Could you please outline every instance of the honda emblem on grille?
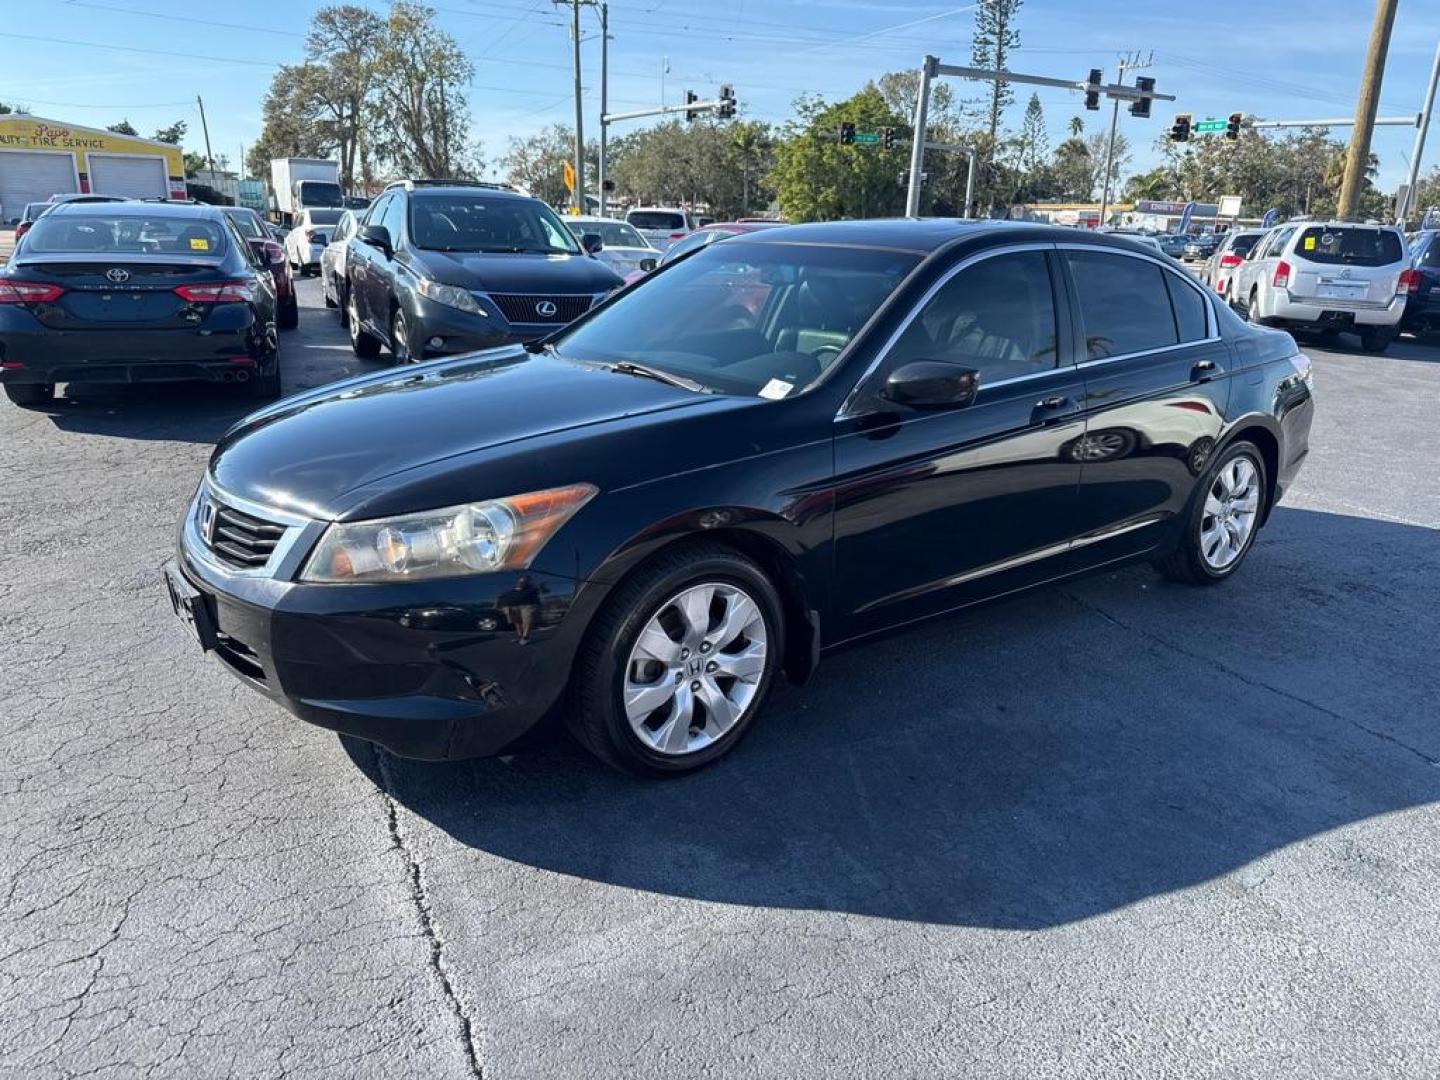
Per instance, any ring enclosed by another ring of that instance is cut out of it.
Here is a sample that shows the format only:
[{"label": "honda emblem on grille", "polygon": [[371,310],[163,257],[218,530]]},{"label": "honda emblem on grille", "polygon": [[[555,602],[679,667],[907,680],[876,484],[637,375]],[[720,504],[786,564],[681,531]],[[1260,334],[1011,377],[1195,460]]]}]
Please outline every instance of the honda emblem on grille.
[{"label": "honda emblem on grille", "polygon": [[114,268],[107,271],[105,276],[112,282],[117,283],[122,283],[128,281],[131,275],[127,270],[120,268]]},{"label": "honda emblem on grille", "polygon": [[200,533],[207,546],[213,546],[213,539],[216,522],[216,506],[208,497],[202,497],[200,509]]},{"label": "honda emblem on grille", "polygon": [[547,318],[555,316],[558,311],[557,305],[553,302],[547,300],[543,300],[536,303],[535,310],[541,317]]}]

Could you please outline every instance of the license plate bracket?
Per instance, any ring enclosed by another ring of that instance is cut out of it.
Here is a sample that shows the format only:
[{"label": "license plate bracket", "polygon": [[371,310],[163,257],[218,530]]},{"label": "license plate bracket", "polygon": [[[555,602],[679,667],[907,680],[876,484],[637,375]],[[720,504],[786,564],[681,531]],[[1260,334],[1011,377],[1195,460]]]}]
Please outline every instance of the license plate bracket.
[{"label": "license plate bracket", "polygon": [[173,613],[186,626],[204,652],[217,648],[216,621],[212,598],[191,586],[174,563],[170,562],[163,567],[163,576]]}]

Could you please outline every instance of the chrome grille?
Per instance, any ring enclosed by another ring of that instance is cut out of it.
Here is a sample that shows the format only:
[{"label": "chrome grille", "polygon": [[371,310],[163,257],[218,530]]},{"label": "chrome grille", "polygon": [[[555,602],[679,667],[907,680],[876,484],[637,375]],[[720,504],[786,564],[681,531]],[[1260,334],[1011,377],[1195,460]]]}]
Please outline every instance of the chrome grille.
[{"label": "chrome grille", "polygon": [[266,565],[286,530],[286,526],[241,512],[220,502],[210,495],[201,500],[199,524],[201,537],[211,552],[224,563],[239,569],[252,569]]},{"label": "chrome grille", "polygon": [[[571,294],[565,295],[491,294],[491,298],[499,308],[505,319],[510,323],[553,324],[559,325],[567,323],[589,310],[593,302],[593,294]],[[550,313],[542,315],[541,308]]]}]

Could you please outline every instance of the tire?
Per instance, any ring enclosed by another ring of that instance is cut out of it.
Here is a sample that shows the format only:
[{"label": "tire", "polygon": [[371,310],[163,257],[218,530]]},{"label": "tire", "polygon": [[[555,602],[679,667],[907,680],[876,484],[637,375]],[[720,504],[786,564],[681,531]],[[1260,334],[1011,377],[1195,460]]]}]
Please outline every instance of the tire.
[{"label": "tire", "polygon": [[[588,631],[577,658],[566,722],[579,741],[600,759],[622,770],[645,776],[676,776],[699,769],[730,751],[751,727],[777,677],[784,651],[782,606],[774,585],[755,563],[722,545],[702,542],[665,552],[645,564],[612,594]],[[703,618],[715,624],[703,639],[683,616],[679,601],[703,601],[706,587],[715,591]],[[719,639],[736,625],[726,618],[746,619],[746,599],[753,605],[753,616],[728,641]],[[710,676],[717,666],[743,672],[743,677]],[[653,652],[670,658],[658,660],[639,644],[642,636],[657,644]],[[625,704],[628,683],[636,714],[633,719]],[[714,700],[727,715],[721,717],[710,709]],[[640,711],[653,702],[654,710],[647,715]]]},{"label": "tire", "polygon": [[347,306],[348,300],[347,290],[342,282],[337,287],[337,307],[340,323],[342,327],[348,327],[349,323],[349,319]]},{"label": "tire", "polygon": [[277,325],[280,330],[293,330],[297,328],[299,320],[298,309],[298,299],[292,291],[289,301],[279,305],[277,313]]},{"label": "tire", "polygon": [[252,377],[245,385],[246,392],[251,397],[263,400],[273,400],[281,395],[281,388],[280,358],[278,350],[272,362],[272,371],[266,375]]},{"label": "tire", "polygon": [[1265,326],[1264,322],[1258,314],[1258,289],[1251,292],[1246,305],[1245,313],[1247,322],[1257,326]]},{"label": "tire", "polygon": [[[1197,585],[1217,584],[1233,575],[1243,562],[1254,542],[1266,507],[1268,480],[1264,458],[1256,446],[1244,439],[1231,444],[1212,460],[1197,485],[1183,518],[1181,538],[1174,550],[1153,563],[1161,574],[1170,580]],[[1248,480],[1233,497],[1226,488],[1233,488],[1237,477],[1236,468]],[[1216,507],[1229,508],[1232,517],[1217,519]],[[1215,532],[1217,525],[1220,535],[1218,542],[1227,551],[1214,548],[1212,555],[1206,553],[1217,542]],[[1243,532],[1237,546],[1234,542],[1237,532]],[[1240,497],[1248,492],[1254,497]]]},{"label": "tire", "polygon": [[[322,290],[324,302],[324,306],[329,309],[335,309],[339,306],[336,297],[331,295],[330,290],[326,288]],[[336,292],[338,296],[338,288]]]},{"label": "tire", "polygon": [[1397,335],[1394,327],[1376,327],[1361,332],[1359,336],[1362,350],[1368,353],[1377,354],[1383,354]]},{"label": "tire", "polygon": [[53,400],[54,388],[52,384],[19,384],[5,383],[4,388],[5,395],[12,403],[22,408],[34,408],[48,404]]},{"label": "tire", "polygon": [[355,310],[353,290],[347,290],[347,317],[346,322],[354,354],[361,359],[374,359],[379,356],[383,343],[376,337],[364,329]]},{"label": "tire", "polygon": [[390,327],[390,350],[396,365],[414,363],[423,358],[416,355],[412,347],[409,319],[403,308],[397,305],[392,312]]}]

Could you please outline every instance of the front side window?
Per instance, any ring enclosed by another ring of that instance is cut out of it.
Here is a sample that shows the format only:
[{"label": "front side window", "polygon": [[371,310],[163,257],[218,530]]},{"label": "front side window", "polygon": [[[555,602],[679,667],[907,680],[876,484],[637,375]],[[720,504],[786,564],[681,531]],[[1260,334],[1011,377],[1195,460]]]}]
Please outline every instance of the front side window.
[{"label": "front side window", "polygon": [[420,248],[444,251],[469,252],[556,254],[578,254],[580,250],[576,241],[555,213],[539,201],[492,194],[466,193],[411,196],[410,223],[412,242]]},{"label": "front side window", "polygon": [[396,196],[390,195],[381,195],[368,209],[363,219],[363,224],[370,225],[376,225],[381,224],[386,209]]},{"label": "front side window", "polygon": [[1296,240],[1295,255],[1312,263],[1374,267],[1385,266],[1402,261],[1404,253],[1399,234],[1393,230],[1352,226],[1332,226],[1308,226]]},{"label": "front side window", "polygon": [[400,246],[404,232],[403,226],[405,218],[405,200],[403,196],[397,194],[392,196],[391,200],[384,209],[382,218],[379,223],[387,229],[392,245]]},{"label": "front side window", "polygon": [[37,220],[25,237],[28,251],[158,254],[181,254],[189,256],[217,256],[226,252],[225,229],[216,221],[170,216],[148,217],[142,214],[104,214],[97,203],[93,211],[80,214],[48,213]]},{"label": "front side window", "polygon": [[1065,256],[1069,263],[1081,312],[1088,358],[1099,359],[1172,346],[1178,342],[1175,318],[1161,267],[1148,260],[1095,251],[1066,251]]},{"label": "front side window", "polygon": [[689,378],[709,388],[739,395],[793,396],[815,385],[862,326],[919,262],[916,255],[861,248],[755,243],[738,239],[708,248],[622,292],[607,305],[554,340],[555,349],[563,358],[606,365],[629,360]]},{"label": "front side window", "polygon": [[911,321],[885,360],[887,372],[914,360],[948,361],[980,372],[980,385],[1053,369],[1057,362],[1057,326],[1053,290],[1045,256],[1041,251],[1023,251],[989,257],[962,270],[949,280]]}]

